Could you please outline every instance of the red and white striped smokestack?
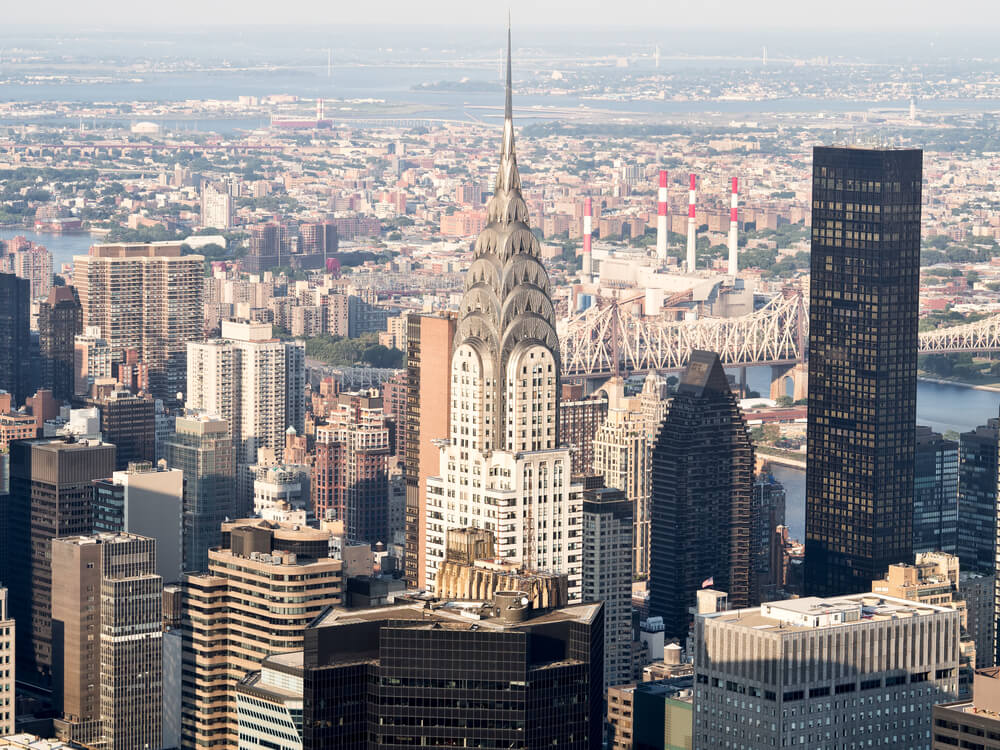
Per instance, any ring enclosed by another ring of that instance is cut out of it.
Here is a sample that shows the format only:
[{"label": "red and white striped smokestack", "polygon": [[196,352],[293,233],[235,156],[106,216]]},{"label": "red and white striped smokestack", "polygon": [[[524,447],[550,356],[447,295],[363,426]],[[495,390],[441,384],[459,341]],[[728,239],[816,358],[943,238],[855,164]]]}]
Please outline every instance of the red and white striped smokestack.
[{"label": "red and white striped smokestack", "polygon": [[733,177],[731,183],[732,187],[731,194],[730,223],[728,243],[728,274],[735,277],[738,272],[738,177]]},{"label": "red and white striped smokestack", "polygon": [[696,267],[696,189],[697,178],[696,174],[690,173],[688,220],[687,253],[687,272],[693,272]]},{"label": "red and white striped smokestack", "polygon": [[658,260],[662,263],[666,262],[667,254],[667,200],[668,170],[659,170],[658,206],[656,250]]},{"label": "red and white striped smokestack", "polygon": [[582,271],[585,283],[589,283],[593,280],[592,249],[592,206],[591,197],[585,198],[583,223],[583,251],[582,262],[583,266]]}]

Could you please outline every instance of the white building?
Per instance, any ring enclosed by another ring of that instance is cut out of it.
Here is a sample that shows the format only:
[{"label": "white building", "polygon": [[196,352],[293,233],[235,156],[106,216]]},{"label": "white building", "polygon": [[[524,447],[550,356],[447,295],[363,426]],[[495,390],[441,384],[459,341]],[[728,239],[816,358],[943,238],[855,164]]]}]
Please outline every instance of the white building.
[{"label": "white building", "polygon": [[0,588],[0,733],[5,736],[13,734],[15,725],[15,622],[8,613],[7,588]]},{"label": "white building", "polygon": [[931,750],[932,706],[957,698],[961,614],[953,609],[872,594],[827,598],[814,597],[765,603],[759,607],[702,614],[695,618],[695,655],[694,748],[731,748],[800,747],[812,750],[860,750],[871,746]]},{"label": "white building", "polygon": [[303,727],[303,651],[268,656],[262,663],[260,671],[251,673],[237,684],[235,693],[238,725],[238,750],[301,750]]},{"label": "white building", "polygon": [[75,336],[74,353],[74,391],[76,395],[86,395],[90,393],[90,388],[97,379],[112,377],[112,355],[111,348],[107,340],[102,337],[98,326],[86,326],[83,334]]},{"label": "white building", "polygon": [[201,226],[219,229],[228,229],[232,226],[233,206],[233,199],[226,185],[214,183],[207,183],[203,189],[201,199]]},{"label": "white building", "polygon": [[222,321],[222,339],[188,344],[187,407],[218,416],[231,425],[236,459],[237,489],[236,515],[249,515],[252,507],[254,477],[249,468],[258,462],[258,451],[264,447],[272,450],[277,460],[281,461],[287,427],[294,426],[298,432],[304,431],[305,385],[304,343],[285,342],[273,337],[270,324],[244,321]]}]

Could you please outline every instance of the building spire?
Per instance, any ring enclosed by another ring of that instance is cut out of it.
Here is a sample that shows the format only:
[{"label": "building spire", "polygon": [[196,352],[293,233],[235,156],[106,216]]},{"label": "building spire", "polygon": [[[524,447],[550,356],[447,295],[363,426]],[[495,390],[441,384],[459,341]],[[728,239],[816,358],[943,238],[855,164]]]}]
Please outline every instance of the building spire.
[{"label": "building spire", "polygon": [[500,164],[497,176],[495,193],[506,192],[520,188],[519,176],[517,172],[514,139],[514,130],[512,116],[512,71],[511,34],[510,19],[508,13],[508,31],[505,94],[505,104],[503,134],[500,157]]}]

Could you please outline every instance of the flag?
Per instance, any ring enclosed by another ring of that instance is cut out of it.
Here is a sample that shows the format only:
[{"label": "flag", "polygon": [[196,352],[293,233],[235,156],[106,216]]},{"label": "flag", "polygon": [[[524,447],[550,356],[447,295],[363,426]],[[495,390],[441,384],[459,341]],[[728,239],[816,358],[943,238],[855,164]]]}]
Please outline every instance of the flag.
[{"label": "flag", "polygon": [[701,587],[703,589],[714,585],[714,576],[706,579],[702,582]]}]

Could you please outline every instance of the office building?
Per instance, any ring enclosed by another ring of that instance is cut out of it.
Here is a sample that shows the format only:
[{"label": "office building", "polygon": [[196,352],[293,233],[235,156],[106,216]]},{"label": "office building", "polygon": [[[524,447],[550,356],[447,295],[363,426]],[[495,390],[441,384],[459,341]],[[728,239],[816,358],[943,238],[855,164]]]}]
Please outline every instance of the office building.
[{"label": "office building", "polygon": [[227,422],[220,418],[208,415],[186,414],[177,416],[173,433],[167,441],[165,447],[166,462],[169,467],[183,472],[183,570],[188,571],[206,571],[208,567],[208,549],[221,545],[221,525],[224,520],[235,516],[235,476],[232,440]]},{"label": "office building", "polygon": [[604,389],[584,397],[582,384],[570,383],[563,383],[562,388],[559,415],[559,436],[560,444],[571,448],[571,472],[574,477],[590,474],[593,470],[595,457],[594,441],[609,412],[608,394]]},{"label": "office building", "polygon": [[180,469],[171,469],[146,462],[133,462],[123,471],[115,471],[111,476],[94,482],[93,513],[93,528],[95,533],[117,534],[124,533],[143,536],[156,541],[156,574],[168,583],[180,581],[182,569],[183,548],[182,541],[182,502],[184,474]]},{"label": "office building", "polygon": [[310,467],[284,464],[266,466],[260,465],[254,467],[253,498],[254,515],[269,519],[273,513],[285,513],[291,511],[311,512],[310,495]]},{"label": "office building", "polygon": [[233,198],[225,184],[209,182],[203,186],[201,200],[201,226],[205,228],[212,228],[222,230],[228,229],[232,226],[233,208]]},{"label": "office building", "polygon": [[993,750],[1000,748],[1000,668],[992,667],[978,670],[974,677],[973,693],[970,699],[936,705],[932,708],[933,730],[931,750],[952,750],[957,747]]},{"label": "office building", "polygon": [[755,605],[775,598],[781,585],[781,559],[776,529],[785,524],[785,489],[771,474],[762,472],[755,477],[751,502],[751,559],[750,604]]},{"label": "office building", "polygon": [[526,568],[568,575],[571,602],[580,596],[582,567],[580,494],[583,486],[571,478],[571,450],[559,444],[560,350],[548,276],[541,262],[538,240],[530,231],[516,162],[508,53],[504,130],[494,192],[487,206],[488,224],[476,240],[473,260],[467,273],[451,363],[450,425],[447,443],[441,445],[438,475],[427,479],[426,519],[426,587],[433,591],[436,568],[445,558],[445,540],[448,529],[473,526],[495,531],[498,556],[520,561]]},{"label": "office building", "polygon": [[240,321],[222,321],[222,338],[188,345],[187,408],[221,417],[231,426],[236,468],[236,514],[249,515],[252,511],[252,474],[249,468],[258,463],[258,451],[264,447],[273,451],[276,461],[281,461],[288,427],[293,425],[300,434],[304,433],[305,383],[304,344],[300,342],[285,342],[273,337],[270,323]]},{"label": "office building", "polygon": [[260,671],[250,674],[236,685],[236,704],[238,719],[238,750],[302,750],[303,718],[303,651],[296,651],[269,656],[263,660]]},{"label": "office building", "polygon": [[55,721],[57,733],[63,740],[111,750],[133,750],[162,747],[162,579],[155,573],[157,548],[155,540],[131,534],[100,534],[57,538],[52,541],[52,578],[54,590],[51,613],[53,628],[53,692],[55,708],[62,718]]},{"label": "office building", "polygon": [[58,537],[91,534],[93,522],[92,514],[93,480],[109,476],[114,471],[115,449],[112,445],[88,441],[68,442],[58,439],[38,439],[11,443],[8,568],[3,578],[10,592],[11,616],[20,623],[21,637],[18,641],[18,679],[44,687],[50,684],[52,663],[52,627],[51,623],[52,585],[50,558],[51,540]]},{"label": "office building", "polygon": [[304,649],[304,750],[387,748],[438,746],[541,748],[554,746],[584,750],[600,750],[603,720],[603,608],[600,603],[576,605],[553,610],[533,611],[518,592],[502,592],[490,603],[452,602],[419,599],[404,604],[359,611],[329,611],[307,628]]},{"label": "office building", "polygon": [[30,289],[28,281],[11,274],[0,273],[0,388],[12,394],[15,406],[20,406],[35,389],[32,379],[30,358],[26,355],[30,350]]},{"label": "office building", "polygon": [[809,340],[805,587],[809,594],[834,595],[863,591],[893,563],[912,558],[918,304],[922,165],[922,151],[818,147],[814,148]]},{"label": "office building", "polygon": [[975,667],[980,668],[996,665],[995,648],[996,620],[995,615],[995,594],[996,580],[995,575],[985,575],[972,571],[960,571],[958,596],[965,601],[966,615],[966,632],[975,645],[976,655]]},{"label": "office building", "polygon": [[150,390],[154,396],[172,404],[186,387],[186,342],[200,340],[203,335],[203,315],[202,302],[204,259],[201,255],[182,255],[180,243],[171,242],[93,245],[88,255],[74,256],[73,284],[78,291],[83,311],[83,327],[98,327],[100,336],[109,343],[113,361],[121,361],[126,350],[135,349],[139,359],[149,366]]},{"label": "office building", "polygon": [[125,470],[131,463],[152,462],[155,458],[155,442],[156,432],[155,403],[149,395],[135,395],[127,390],[116,388],[104,396],[88,400],[100,410],[100,430],[104,441],[116,446],[116,470]]},{"label": "office building", "polygon": [[317,519],[344,521],[347,537],[352,541],[389,544],[389,482],[388,461],[391,450],[391,426],[383,411],[383,401],[374,391],[370,393],[339,393],[337,407],[327,415],[327,424],[316,425],[315,463],[313,469],[312,506]]},{"label": "office building", "polygon": [[15,692],[16,664],[15,644],[16,640],[16,623],[9,613],[8,600],[8,590],[0,587],[0,732],[6,737],[14,732],[16,715]]},{"label": "office building", "polygon": [[633,506],[633,572],[636,577],[647,578],[649,571],[649,539],[650,527],[649,502],[651,445],[640,398],[625,398],[622,378],[611,379],[600,391],[605,394],[606,415],[592,439],[592,471],[602,476],[606,486],[620,489]]},{"label": "office building", "polygon": [[667,639],[686,639],[690,624],[689,608],[694,605],[696,591],[708,585],[727,591],[734,607],[749,604],[751,569],[751,501],[753,490],[754,454],[744,420],[717,354],[695,350],[683,375],[652,452],[650,590],[649,615],[663,617]]},{"label": "office building", "polygon": [[633,576],[632,550],[633,504],[621,490],[613,488],[596,488],[583,490],[583,563],[582,600],[593,602],[604,602],[605,634],[604,659],[604,682],[606,686],[620,685],[630,681],[632,673],[632,618],[631,587]]},{"label": "office building", "polygon": [[70,401],[74,394],[75,337],[82,332],[82,309],[77,292],[73,287],[57,286],[51,288],[48,296],[39,306],[38,320],[41,363],[41,387],[50,389],[58,401]]},{"label": "office building", "polygon": [[235,687],[249,673],[258,671],[265,656],[303,649],[304,628],[326,608],[343,603],[342,562],[328,557],[331,533],[294,523],[275,523],[257,519],[245,519],[222,524],[222,546],[209,550],[208,572],[184,576],[182,633],[185,665],[182,688],[182,746],[238,745],[238,716]]},{"label": "office building", "polygon": [[930,744],[932,706],[957,697],[960,614],[952,609],[868,594],[831,598],[810,597],[762,604],[758,607],[697,616],[695,623],[695,657],[694,746],[698,748],[744,747],[753,748],[802,746],[818,750],[868,747],[925,748]]},{"label": "office building", "polygon": [[446,438],[449,433],[449,405],[451,401],[451,383],[450,370],[457,322],[454,316],[439,316],[410,314],[407,318],[407,382],[408,386],[405,422],[400,426],[403,431],[404,468],[406,487],[406,523],[404,573],[409,587],[424,588],[426,567],[426,479],[438,472],[440,456],[438,448],[433,441]]},{"label": "office building", "polygon": [[100,328],[95,326],[84,327],[84,333],[76,336],[74,342],[74,395],[79,396],[91,395],[91,389],[95,382],[112,378],[112,355],[110,345],[100,334]]},{"label": "office building", "polygon": [[937,551],[955,554],[957,550],[958,496],[959,472],[958,443],[944,438],[929,427],[917,425],[916,430],[914,461],[913,548],[914,554]]},{"label": "office building", "polygon": [[998,463],[998,435],[1000,431],[1000,419],[990,418],[987,423],[961,435],[959,440],[957,550],[963,569],[988,574],[994,572],[996,553]]},{"label": "office building", "polygon": [[687,676],[650,681],[608,688],[608,721],[611,750],[691,750],[693,746],[693,677]]}]

